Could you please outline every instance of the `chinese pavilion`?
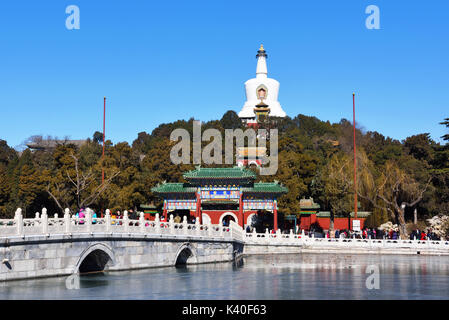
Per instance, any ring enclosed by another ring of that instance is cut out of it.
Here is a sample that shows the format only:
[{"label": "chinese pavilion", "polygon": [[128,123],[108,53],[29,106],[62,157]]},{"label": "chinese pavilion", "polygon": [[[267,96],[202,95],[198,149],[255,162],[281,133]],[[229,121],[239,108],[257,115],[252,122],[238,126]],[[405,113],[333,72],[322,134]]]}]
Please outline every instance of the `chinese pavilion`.
[{"label": "chinese pavilion", "polygon": [[275,231],[277,227],[277,198],[289,190],[276,181],[271,183],[255,182],[256,174],[250,170],[241,167],[223,168],[202,168],[198,166],[195,170],[186,172],[183,176],[187,183],[162,183],[151,189],[154,193],[163,198],[163,215],[166,219],[168,213],[186,214],[189,218],[193,217],[201,223],[209,221],[213,224],[221,224],[225,221],[233,220],[243,228],[251,222],[252,217],[262,210],[273,212],[273,224]]}]

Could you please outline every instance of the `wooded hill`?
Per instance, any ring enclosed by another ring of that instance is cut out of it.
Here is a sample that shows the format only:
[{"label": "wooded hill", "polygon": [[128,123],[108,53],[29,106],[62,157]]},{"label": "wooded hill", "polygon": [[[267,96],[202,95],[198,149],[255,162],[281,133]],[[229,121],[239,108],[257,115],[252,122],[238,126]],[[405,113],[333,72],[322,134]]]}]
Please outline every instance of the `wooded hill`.
[{"label": "wooded hill", "polygon": [[[80,208],[89,206],[98,212],[107,208],[113,210],[138,209],[139,205],[153,202],[160,206],[160,200],[151,193],[151,188],[161,182],[182,182],[182,172],[193,169],[195,165],[175,165],[171,163],[169,153],[175,142],[169,140],[171,132],[177,128],[184,128],[192,134],[193,119],[160,125],[149,134],[141,131],[130,147],[127,142],[113,143],[108,139],[105,144],[105,159],[102,161],[102,134],[97,132],[81,146],[61,143],[54,148],[34,151],[27,149],[20,154],[8,146],[6,141],[0,139],[0,217],[13,217],[16,208],[21,207],[28,218],[45,206],[50,213],[62,213],[62,209],[68,207],[74,212]],[[442,145],[432,140],[428,133],[417,134],[399,142],[374,131],[364,132],[357,129],[358,192],[361,209],[374,212],[368,221],[368,225],[376,226],[389,220],[403,225],[413,218],[413,212],[416,207],[420,220],[439,214],[449,215],[449,144]],[[323,210],[331,211],[331,216],[347,214],[353,210],[353,132],[352,123],[345,119],[333,124],[301,114],[293,118],[276,119],[262,125],[269,128],[276,127],[279,132],[279,165],[277,173],[272,176],[260,176],[261,181],[279,181],[289,188],[289,193],[279,198],[279,212],[285,214],[299,213],[299,200],[304,197],[313,197]],[[235,112],[228,110],[221,119],[202,123],[202,129],[215,128],[222,132],[226,129],[244,128]],[[105,184],[101,184],[102,166],[105,171]],[[449,118],[440,123],[449,128]],[[449,141],[449,134],[442,138]]]}]

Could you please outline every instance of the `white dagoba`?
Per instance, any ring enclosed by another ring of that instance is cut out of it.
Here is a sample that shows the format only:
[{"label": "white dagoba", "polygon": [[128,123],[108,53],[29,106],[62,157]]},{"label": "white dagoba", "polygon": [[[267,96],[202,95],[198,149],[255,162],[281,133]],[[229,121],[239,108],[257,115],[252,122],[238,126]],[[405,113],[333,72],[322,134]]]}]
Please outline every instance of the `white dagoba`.
[{"label": "white dagoba", "polygon": [[[286,114],[278,101],[279,81],[267,77],[267,66],[266,61],[267,55],[262,44],[256,56],[257,58],[256,78],[253,78],[245,82],[246,97],[246,101],[242,109],[239,113],[238,116],[248,123],[256,123],[256,117],[254,108],[262,102],[267,105],[268,105],[270,117],[286,117]],[[261,88],[266,92],[260,92]]]}]

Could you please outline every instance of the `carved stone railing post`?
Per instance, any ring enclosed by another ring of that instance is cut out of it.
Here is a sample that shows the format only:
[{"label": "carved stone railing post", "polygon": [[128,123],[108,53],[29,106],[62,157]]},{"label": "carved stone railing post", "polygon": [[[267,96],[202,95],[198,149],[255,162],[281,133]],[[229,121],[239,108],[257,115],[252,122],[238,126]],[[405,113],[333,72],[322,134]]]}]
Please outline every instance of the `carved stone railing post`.
[{"label": "carved stone railing post", "polygon": [[169,223],[170,234],[174,234],[175,233],[175,229],[174,222],[173,214],[170,214]]},{"label": "carved stone railing post", "polygon": [[24,232],[24,230],[22,210],[23,209],[19,208],[15,211],[15,217],[14,217],[17,229],[17,235],[22,236]]},{"label": "carved stone railing post", "polygon": [[210,237],[213,236],[213,232],[212,227],[211,220],[208,220],[207,225],[207,232]]},{"label": "carved stone railing post", "polygon": [[156,213],[155,218],[155,232],[157,233],[161,233],[160,228],[160,222],[159,213]]},{"label": "carved stone railing post", "polygon": [[85,223],[87,227],[87,232],[90,233],[92,232],[92,211],[89,207],[88,209],[87,207],[85,215],[86,221]]},{"label": "carved stone railing post", "polygon": [[184,215],[182,224],[183,232],[184,234],[188,234],[188,227],[187,220],[187,216],[185,216]]},{"label": "carved stone railing post", "polygon": [[67,208],[66,207],[64,214],[64,227],[65,233],[70,233],[71,231],[71,223],[70,210]]},{"label": "carved stone railing post", "polygon": [[129,231],[129,223],[128,212],[129,211],[125,210],[123,215],[123,219],[124,231],[127,232]]},{"label": "carved stone railing post", "polygon": [[36,212],[35,215],[34,222],[35,226],[39,224],[40,223],[40,219],[39,214],[40,216],[39,212]]},{"label": "carved stone railing post", "polygon": [[44,235],[48,234],[48,220],[47,209],[45,208],[42,209],[41,220],[42,228],[42,232]]},{"label": "carved stone railing post", "polygon": [[145,233],[145,225],[144,212],[140,212],[139,215],[139,229],[141,233]]},{"label": "carved stone railing post", "polygon": [[200,229],[199,218],[196,218],[195,221],[195,226],[196,234],[199,235],[200,235]]},{"label": "carved stone railing post", "polygon": [[106,209],[105,221],[106,227],[106,232],[109,232],[111,229],[111,219],[110,210],[108,209]]}]

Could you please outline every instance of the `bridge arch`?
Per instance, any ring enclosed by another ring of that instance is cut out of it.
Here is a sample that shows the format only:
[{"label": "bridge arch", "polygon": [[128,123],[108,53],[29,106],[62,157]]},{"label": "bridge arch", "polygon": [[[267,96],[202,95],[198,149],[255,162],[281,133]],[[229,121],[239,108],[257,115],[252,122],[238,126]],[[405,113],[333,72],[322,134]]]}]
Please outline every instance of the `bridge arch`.
[{"label": "bridge arch", "polygon": [[219,221],[219,225],[222,225],[223,221],[223,220],[226,216],[230,216],[233,217],[235,222],[238,223],[239,223],[239,220],[237,216],[232,212],[231,212],[227,211],[229,212],[224,212],[220,217]]},{"label": "bridge arch", "polygon": [[101,243],[97,243],[90,246],[83,251],[74,269],[74,273],[78,273],[93,272],[103,271],[107,265],[114,265],[116,262],[115,256],[111,248],[105,244]]},{"label": "bridge arch", "polygon": [[192,263],[198,263],[197,255],[196,251],[192,246],[190,243],[183,243],[179,248],[176,253],[173,265],[178,266],[187,264],[187,261],[190,261]]}]

